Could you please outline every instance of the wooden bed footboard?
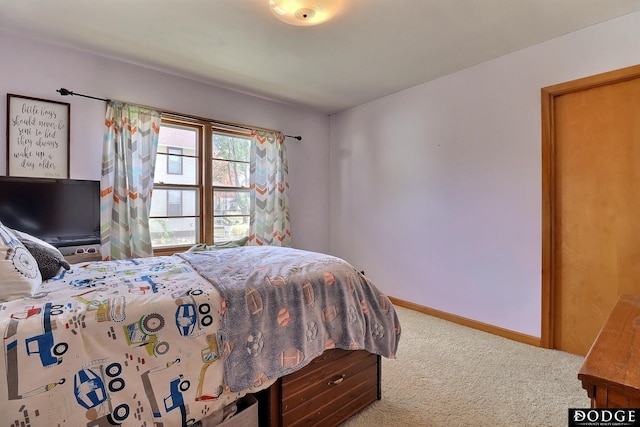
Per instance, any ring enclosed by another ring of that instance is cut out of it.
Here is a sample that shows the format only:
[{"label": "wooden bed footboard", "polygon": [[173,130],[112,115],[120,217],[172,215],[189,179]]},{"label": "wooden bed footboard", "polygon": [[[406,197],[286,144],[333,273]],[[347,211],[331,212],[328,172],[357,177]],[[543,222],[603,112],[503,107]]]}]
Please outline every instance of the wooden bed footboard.
[{"label": "wooden bed footboard", "polygon": [[355,351],[348,351],[340,349],[333,349],[327,351],[300,370],[279,379],[269,388],[256,394],[259,403],[260,427],[283,427],[316,425],[335,426],[341,423],[375,401],[381,399],[381,357],[361,350]]}]

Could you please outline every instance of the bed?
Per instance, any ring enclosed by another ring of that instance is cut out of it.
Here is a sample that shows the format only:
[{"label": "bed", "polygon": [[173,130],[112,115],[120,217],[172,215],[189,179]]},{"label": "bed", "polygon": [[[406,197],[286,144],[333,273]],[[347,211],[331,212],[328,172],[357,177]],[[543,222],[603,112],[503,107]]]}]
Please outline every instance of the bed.
[{"label": "bed", "polygon": [[111,426],[169,426],[214,425],[225,418],[240,397],[268,389],[294,373],[310,367],[333,349],[395,358],[401,328],[391,302],[366,277],[342,259],[323,254],[289,248],[244,246],[219,250],[206,249],[140,259],[88,262],[68,265],[60,254],[40,240],[0,225],[0,276],[1,280],[0,325],[4,335],[4,356],[0,361],[7,378],[0,380],[0,414],[14,426]]}]

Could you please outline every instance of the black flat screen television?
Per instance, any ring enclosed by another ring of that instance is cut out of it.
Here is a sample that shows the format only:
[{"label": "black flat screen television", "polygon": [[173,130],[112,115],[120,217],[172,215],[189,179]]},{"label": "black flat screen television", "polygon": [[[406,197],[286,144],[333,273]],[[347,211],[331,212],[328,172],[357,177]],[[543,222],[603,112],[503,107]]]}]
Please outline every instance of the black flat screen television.
[{"label": "black flat screen television", "polygon": [[0,176],[0,221],[7,227],[24,232],[39,238],[57,247],[96,244],[100,243],[100,181],[64,179],[34,178]]}]

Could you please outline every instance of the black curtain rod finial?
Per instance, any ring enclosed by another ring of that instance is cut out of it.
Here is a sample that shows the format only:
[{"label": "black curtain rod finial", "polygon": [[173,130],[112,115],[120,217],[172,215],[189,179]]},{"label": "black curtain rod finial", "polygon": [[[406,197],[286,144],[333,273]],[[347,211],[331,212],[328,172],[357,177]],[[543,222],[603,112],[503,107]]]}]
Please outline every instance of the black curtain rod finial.
[{"label": "black curtain rod finial", "polygon": [[287,137],[295,139],[299,141],[303,140],[302,139],[302,136],[296,136],[284,135]]},{"label": "black curtain rod finial", "polygon": [[68,91],[70,90],[63,88],[61,88],[55,91],[59,92],[62,96],[66,96],[69,95],[73,96],[74,94],[72,91]]}]

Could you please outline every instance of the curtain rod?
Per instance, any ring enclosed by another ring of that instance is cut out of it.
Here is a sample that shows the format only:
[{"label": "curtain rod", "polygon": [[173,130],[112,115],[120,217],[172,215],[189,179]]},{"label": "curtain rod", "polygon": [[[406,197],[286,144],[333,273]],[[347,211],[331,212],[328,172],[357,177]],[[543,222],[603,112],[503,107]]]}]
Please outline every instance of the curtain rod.
[{"label": "curtain rod", "polygon": [[[248,130],[263,130],[273,132],[278,132],[271,129],[254,127],[230,122],[220,121],[197,116],[183,114],[171,111],[164,110],[160,110],[162,113],[185,118],[198,120],[216,124],[218,124]],[[76,93],[64,88],[55,90],[63,96],[78,96],[102,101],[109,102],[112,100],[104,98]],[[295,136],[285,135],[283,136],[301,141],[303,136]],[[147,108],[157,110],[157,108],[135,104]]]}]

